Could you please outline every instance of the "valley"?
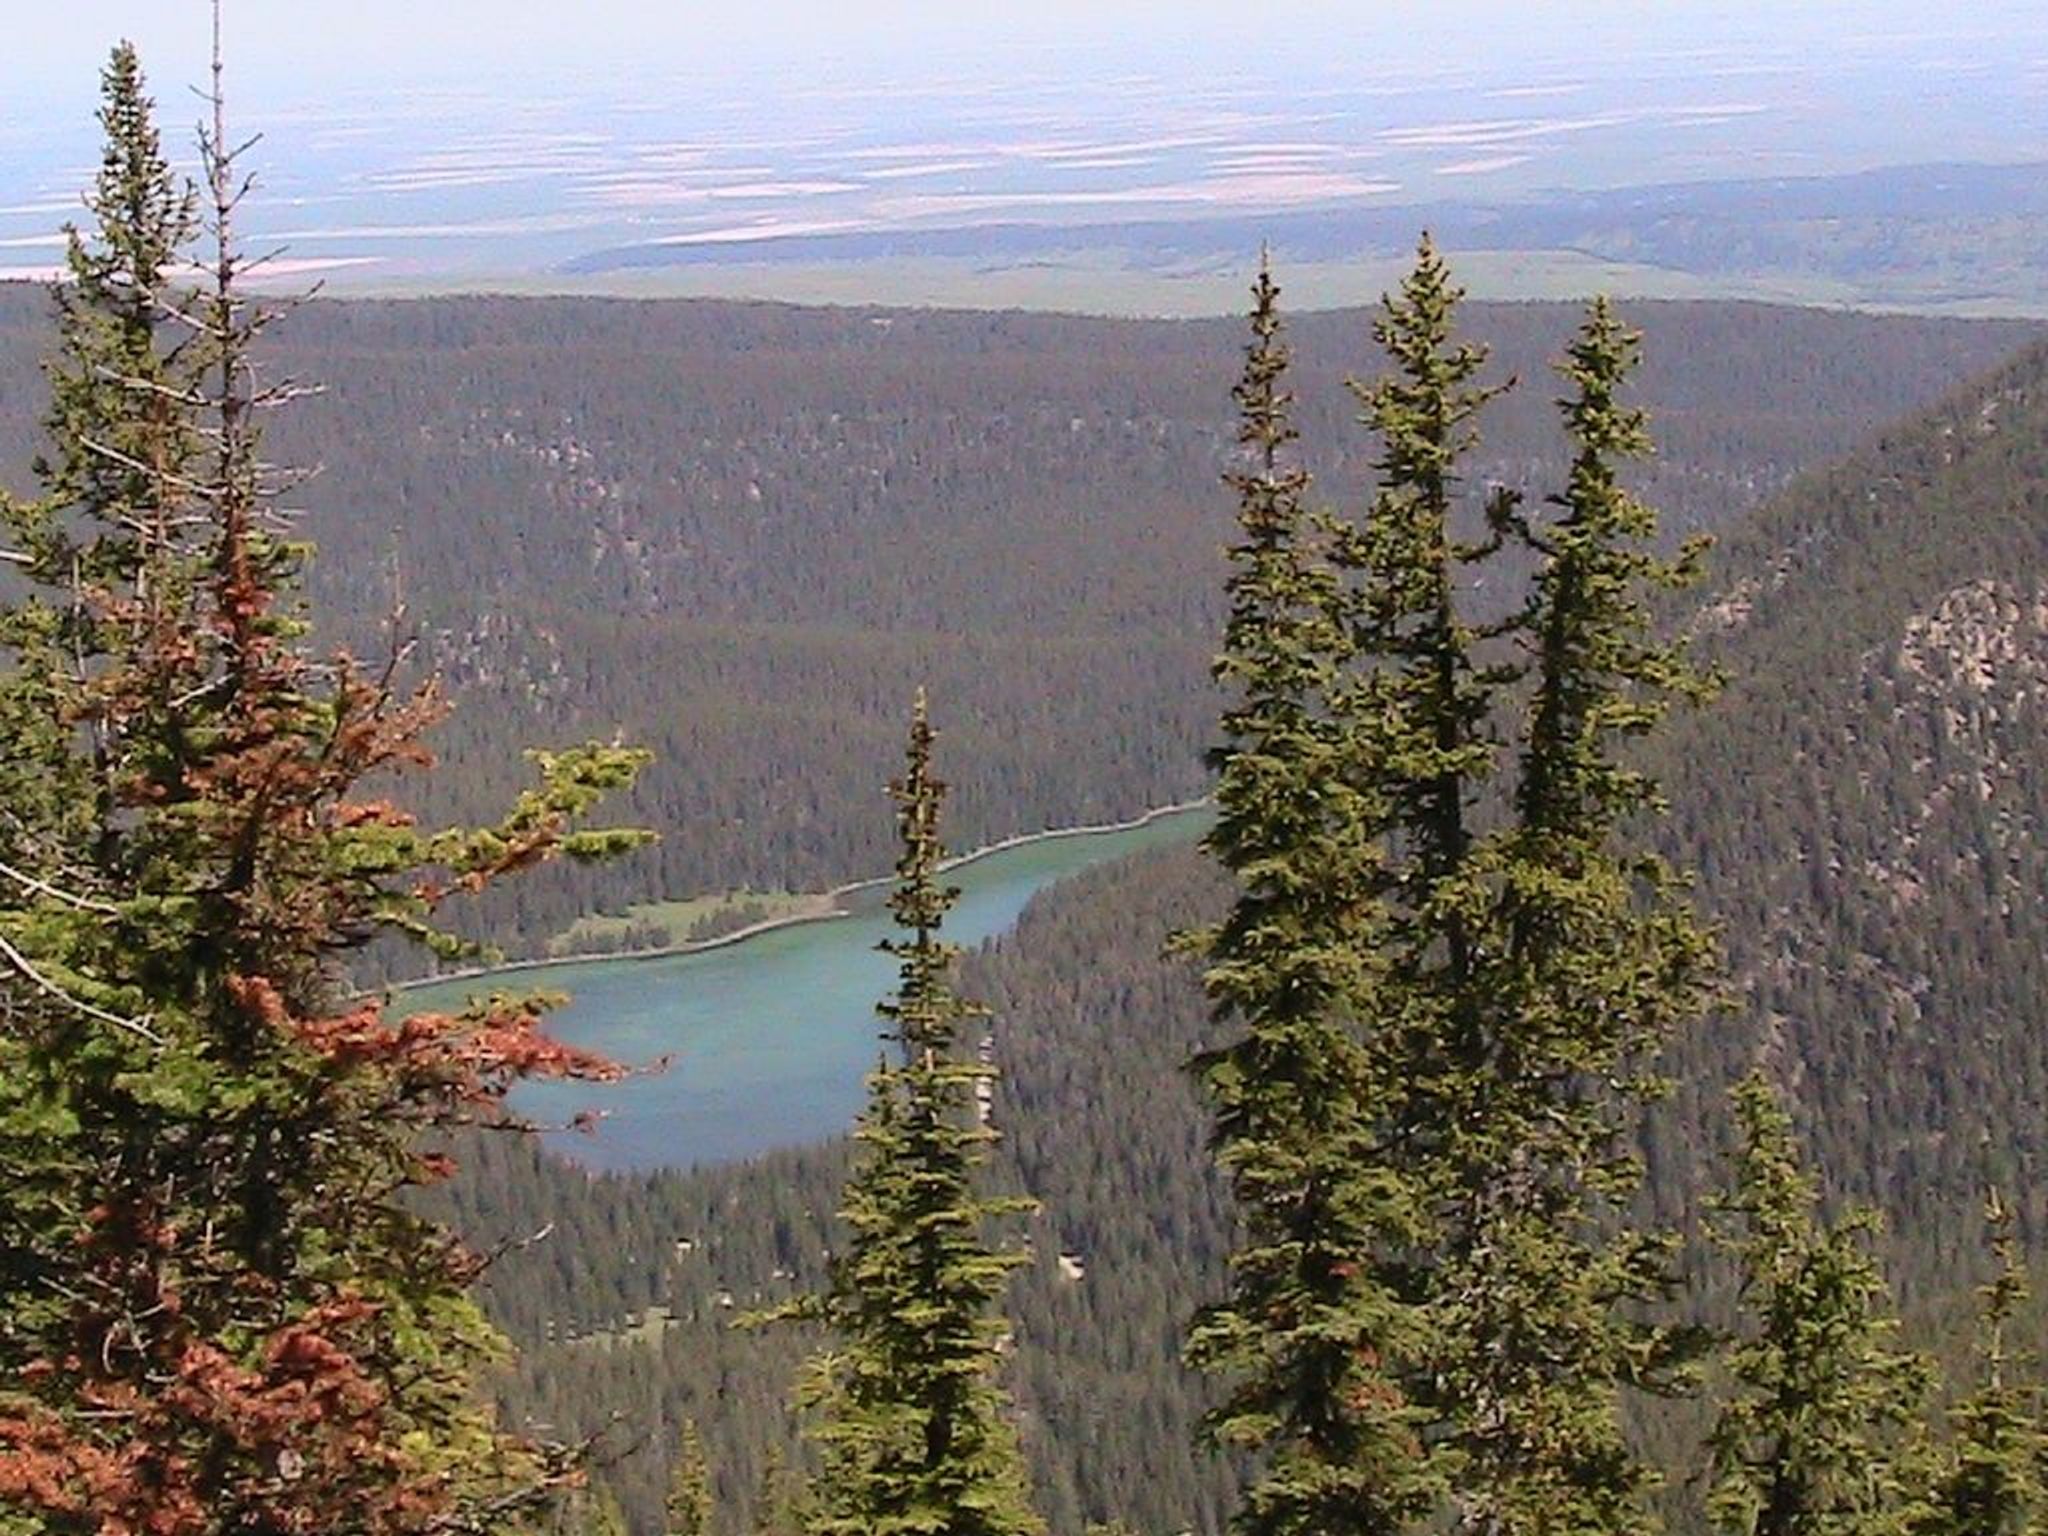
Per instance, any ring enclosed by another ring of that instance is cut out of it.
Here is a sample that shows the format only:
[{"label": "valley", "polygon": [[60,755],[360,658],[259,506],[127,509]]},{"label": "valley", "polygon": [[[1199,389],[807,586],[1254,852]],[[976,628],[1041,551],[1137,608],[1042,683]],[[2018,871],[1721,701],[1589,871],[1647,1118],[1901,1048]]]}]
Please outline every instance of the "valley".
[{"label": "valley", "polygon": [[[1813,468],[1725,533],[1705,589],[1686,601],[1689,626],[1733,680],[1717,702],[1680,720],[1650,758],[1678,808],[1663,848],[1700,872],[1694,901],[1718,927],[1733,980],[1728,1005],[1676,1039],[1664,1063],[1677,1088],[1647,1126],[1645,1205],[1687,1237],[1690,1262],[1713,1274],[1700,1241],[1729,1144],[1724,1088],[1759,1059],[1778,1076],[1830,1188],[1872,1201],[1889,1219],[1882,1253],[1915,1337],[1951,1361],[1965,1348],[1964,1292],[1983,1277],[1975,1209],[1986,1181],[2008,1190],[2031,1241],[2048,1228],[2040,1097],[2048,1080],[2048,1043],[2039,1026],[2044,977],[2041,761],[2048,761],[2048,629],[2038,595],[2048,541],[2048,352],[2036,346],[1879,431],[1843,459]],[[1018,1389],[1042,1507],[1063,1532],[1118,1518],[1144,1529],[1221,1533],[1230,1504],[1227,1472],[1185,1448],[1209,1398],[1178,1360],[1178,1331],[1219,1277],[1231,1226],[1185,1063],[1215,1031],[1189,967],[1161,956],[1169,934],[1220,912],[1228,890],[1192,850],[1166,848],[1087,871],[1034,900],[1011,939],[970,957],[962,984],[997,1010],[999,1182],[1045,1202],[1027,1227],[1031,1261],[1017,1281]],[[790,1340],[732,1333],[728,1311],[771,1302],[822,1274],[848,1151],[843,1142],[694,1173],[589,1180],[561,1165],[494,1148],[452,1194],[466,1226],[491,1238],[556,1222],[562,1242],[507,1263],[489,1282],[492,1308],[530,1353],[502,1387],[509,1405],[551,1419],[622,1398],[671,1419],[721,1410],[714,1454],[724,1497],[747,1511],[789,1422],[772,1390],[755,1399],[736,1383],[782,1380],[801,1352]],[[570,1372],[559,1339],[620,1328],[652,1307],[669,1319],[661,1335]],[[1692,1474],[1703,1454],[1683,1404],[1646,1411],[1636,1428],[1666,1464]],[[649,1508],[663,1465],[652,1456],[622,1462],[616,1483],[630,1508]],[[1678,1531],[1702,1529],[1687,1481],[1675,1475],[1666,1513]]]}]

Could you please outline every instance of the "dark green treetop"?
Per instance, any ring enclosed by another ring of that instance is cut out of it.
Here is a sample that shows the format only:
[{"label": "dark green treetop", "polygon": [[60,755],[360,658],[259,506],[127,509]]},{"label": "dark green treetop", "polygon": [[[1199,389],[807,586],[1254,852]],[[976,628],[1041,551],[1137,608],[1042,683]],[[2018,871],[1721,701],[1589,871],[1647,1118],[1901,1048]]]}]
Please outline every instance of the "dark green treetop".
[{"label": "dark green treetop", "polygon": [[[1463,612],[1472,584],[1502,545],[1497,526],[1475,540],[1460,537],[1460,459],[1477,443],[1477,413],[1505,387],[1480,384],[1486,349],[1457,339],[1457,307],[1464,296],[1426,235],[1410,273],[1386,302],[1372,334],[1386,356],[1386,372],[1373,382],[1350,385],[1379,444],[1377,488],[1362,523],[1340,525],[1334,554],[1345,579],[1341,601],[1347,628],[1347,666],[1331,692],[1329,711],[1338,746],[1336,770],[1356,837],[1374,851],[1372,956],[1376,974],[1353,1004],[1372,1065],[1375,1162],[1421,1192],[1430,1214],[1418,1241],[1381,1250],[1385,1284],[1420,1302],[1441,1251],[1445,1140],[1485,1054],[1481,977],[1495,901],[1476,827],[1482,805],[1498,793],[1503,705],[1516,673],[1494,627],[1477,625]],[[1496,523],[1511,501],[1495,494]]]},{"label": "dark green treetop", "polygon": [[[34,463],[41,494],[27,501],[0,494],[0,546],[25,578],[23,596],[0,612],[0,645],[20,661],[0,683],[7,817],[0,838],[21,861],[48,854],[62,824],[109,818],[120,727],[82,698],[89,677],[146,642],[152,618],[176,608],[179,584],[192,580],[195,542],[190,473],[199,445],[194,372],[202,349],[185,318],[174,277],[197,227],[195,193],[166,163],[136,52],[125,42],[114,49],[101,77],[102,163],[86,202],[95,219],[90,233],[67,224],[66,280],[54,287],[59,349],[46,367],[52,400],[44,422],[49,447]],[[65,715],[84,727],[91,751],[76,755],[48,723]]]},{"label": "dark green treetop", "polygon": [[136,50],[125,41],[114,49],[101,77],[102,162],[85,204],[95,218],[90,234],[67,223],[66,280],[54,289],[61,349],[47,369],[53,403],[44,423],[51,448],[36,463],[50,515],[34,548],[38,576],[49,582],[72,578],[111,597],[133,584],[151,543],[171,535],[181,478],[199,444],[189,408],[195,332],[183,317],[191,282],[177,280],[198,226],[196,191],[165,160]]},{"label": "dark green treetop", "polygon": [[1476,418],[1485,405],[1512,385],[1480,385],[1487,350],[1456,338],[1456,312],[1464,295],[1426,234],[1413,267],[1372,328],[1389,366],[1377,380],[1350,385],[1362,407],[1361,421],[1379,438],[1378,487],[1365,518],[1338,549],[1341,560],[1360,577],[1352,593],[1356,646],[1368,666],[1350,709],[1360,733],[1361,769],[1385,788],[1384,830],[1394,834],[1408,871],[1396,888],[1401,906],[1445,940],[1443,971],[1451,986],[1471,971],[1473,915],[1459,902],[1445,899],[1438,888],[1464,870],[1472,845],[1472,806],[1498,763],[1492,717],[1507,671],[1484,664],[1478,647],[1482,632],[1460,614],[1460,588],[1468,575],[1498,550],[1497,539],[1459,539],[1454,520],[1461,491],[1457,463],[1478,441]]}]

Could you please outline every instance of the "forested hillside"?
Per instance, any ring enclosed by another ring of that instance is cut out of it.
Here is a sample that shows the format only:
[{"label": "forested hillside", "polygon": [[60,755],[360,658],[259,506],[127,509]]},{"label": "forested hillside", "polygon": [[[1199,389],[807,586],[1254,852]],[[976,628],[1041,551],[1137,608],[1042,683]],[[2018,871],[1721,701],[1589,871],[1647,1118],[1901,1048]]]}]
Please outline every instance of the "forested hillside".
[{"label": "forested hillside", "polygon": [[[1894,1211],[1902,1232],[1930,1262],[1965,1245],[1974,1223],[1966,1192],[1991,1180],[2014,1192],[2025,1226],[2038,1234],[2048,1214],[2039,1105],[2048,1082],[2043,957],[2048,950],[2039,893],[2048,887],[2048,780],[2048,384],[2048,353],[2036,347],[1822,475],[1804,481],[1735,532],[1716,555],[1717,585],[1697,624],[1733,679],[1716,710],[1672,734],[1664,764],[1678,835],[1696,863],[1701,900],[1725,925],[1730,968],[1743,999],[1744,1040],[1784,1078],[1844,1185]],[[1713,1091],[1708,1078],[1685,1073],[1695,1106]]]},{"label": "forested hillside", "polygon": [[[459,707],[434,738],[444,764],[424,809],[455,816],[497,803],[519,780],[518,748],[619,732],[657,755],[630,808],[663,842],[606,870],[548,872],[486,913],[497,938],[531,946],[589,907],[744,886],[814,888],[877,872],[889,855],[870,797],[892,760],[905,677],[923,677],[946,720],[957,781],[952,840],[962,848],[1022,830],[1116,817],[1201,792],[1213,704],[1205,675],[1219,616],[1217,575],[1228,510],[1214,483],[1230,434],[1222,371],[1238,344],[1234,325],[692,303],[484,299],[313,303],[274,334],[274,374],[322,382],[326,393],[281,416],[269,446],[280,461],[324,466],[302,492],[317,613],[358,638],[400,598]],[[1642,482],[1674,531],[1724,527],[1791,478],[2010,351],[2024,327],[1721,304],[1637,304],[1628,315],[1651,336],[1640,392],[1655,414],[1661,454]],[[1568,305],[1470,305],[1468,328],[1495,345],[1498,370],[1528,382],[1490,410],[1474,476],[1522,483],[1555,469],[1547,368],[1574,321]],[[1357,498],[1373,451],[1341,379],[1371,370],[1365,315],[1307,315],[1296,326],[1301,424],[1326,496]],[[28,465],[44,393],[32,365],[47,346],[47,299],[38,289],[0,287],[0,465]]]},{"label": "forested hillside", "polygon": [[[1791,489],[1728,534],[1691,624],[1733,680],[1715,707],[1678,723],[1654,756],[1675,807],[1671,851],[1698,871],[1698,905],[1720,924],[1734,982],[1730,1007],[1679,1041],[1668,1064],[1681,1089],[1647,1137],[1650,1201],[1692,1233],[1726,1145],[1725,1086],[1759,1061],[1782,1083],[1832,1190],[1871,1197],[1890,1217],[1892,1274],[1920,1325],[1949,1316],[1981,1260],[1978,1202],[1987,1181],[2009,1191],[2031,1239],[2044,1231],[2042,1100],[2048,1069],[2041,1015],[2048,692],[2048,352],[2035,348]],[[1216,1287],[1227,1227],[1182,1063],[1207,1029],[1191,974],[1158,956],[1166,935],[1220,904],[1221,886],[1193,853],[1169,853],[1095,873],[1044,898],[1013,936],[968,968],[966,989],[996,1005],[1006,1177],[1046,1201],[1031,1230],[1035,1261],[1016,1286],[1017,1383],[1046,1513],[1060,1532],[1119,1517],[1142,1529],[1219,1529],[1227,1477],[1186,1448],[1200,1391],[1177,1365],[1181,1324]],[[714,1448],[734,1522],[748,1518],[796,1350],[728,1330],[731,1312],[816,1276],[843,1155],[825,1147],[702,1174],[590,1181],[566,1166],[503,1150],[460,1191],[466,1225],[494,1240],[558,1225],[553,1236],[504,1260],[489,1282],[492,1308],[529,1350],[507,1399],[556,1423],[663,1425],[722,1401]],[[650,1520],[667,1445],[659,1433],[615,1471],[629,1508]]]}]

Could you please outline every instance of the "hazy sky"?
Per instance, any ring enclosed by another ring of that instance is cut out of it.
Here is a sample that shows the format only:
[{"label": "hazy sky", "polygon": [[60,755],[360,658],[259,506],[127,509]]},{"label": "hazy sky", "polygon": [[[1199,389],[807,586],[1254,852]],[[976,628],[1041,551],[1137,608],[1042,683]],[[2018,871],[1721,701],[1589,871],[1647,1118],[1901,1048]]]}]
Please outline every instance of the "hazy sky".
[{"label": "hazy sky", "polygon": [[[608,69],[684,74],[710,81],[780,63],[901,77],[928,67],[1001,66],[1023,53],[1048,62],[1240,69],[1265,45],[1291,60],[1326,68],[1348,55],[1379,67],[1470,62],[1495,75],[1523,55],[1551,62],[1798,37],[1822,48],[1862,33],[1923,34],[1936,43],[2039,37],[2042,0],[1971,0],[1967,6],[1928,7],[1923,0],[1266,0],[1021,0],[530,0],[228,0],[231,61],[247,88],[283,98],[298,89],[365,88],[400,79],[552,74]],[[61,99],[90,93],[93,64],[119,35],[137,40],[160,88],[198,79],[206,30],[207,0],[58,0],[16,8],[0,73],[11,95]]]}]

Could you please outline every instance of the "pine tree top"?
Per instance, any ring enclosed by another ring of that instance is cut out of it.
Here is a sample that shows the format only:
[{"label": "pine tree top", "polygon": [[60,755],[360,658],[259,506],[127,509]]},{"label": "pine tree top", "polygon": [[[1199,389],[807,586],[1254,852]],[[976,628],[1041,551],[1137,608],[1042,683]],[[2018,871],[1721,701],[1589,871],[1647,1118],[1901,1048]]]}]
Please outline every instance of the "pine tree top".
[{"label": "pine tree top", "polygon": [[907,1060],[927,1051],[943,1058],[952,1053],[962,1023],[985,1012],[955,994],[948,978],[959,947],[941,938],[943,922],[961,892],[943,878],[946,851],[939,828],[947,787],[934,771],[933,752],[937,734],[931,723],[925,690],[920,687],[915,694],[902,776],[891,783],[889,792],[897,807],[899,851],[889,906],[900,932],[877,946],[898,959],[898,990],[878,1005],[878,1013],[889,1022]]}]

